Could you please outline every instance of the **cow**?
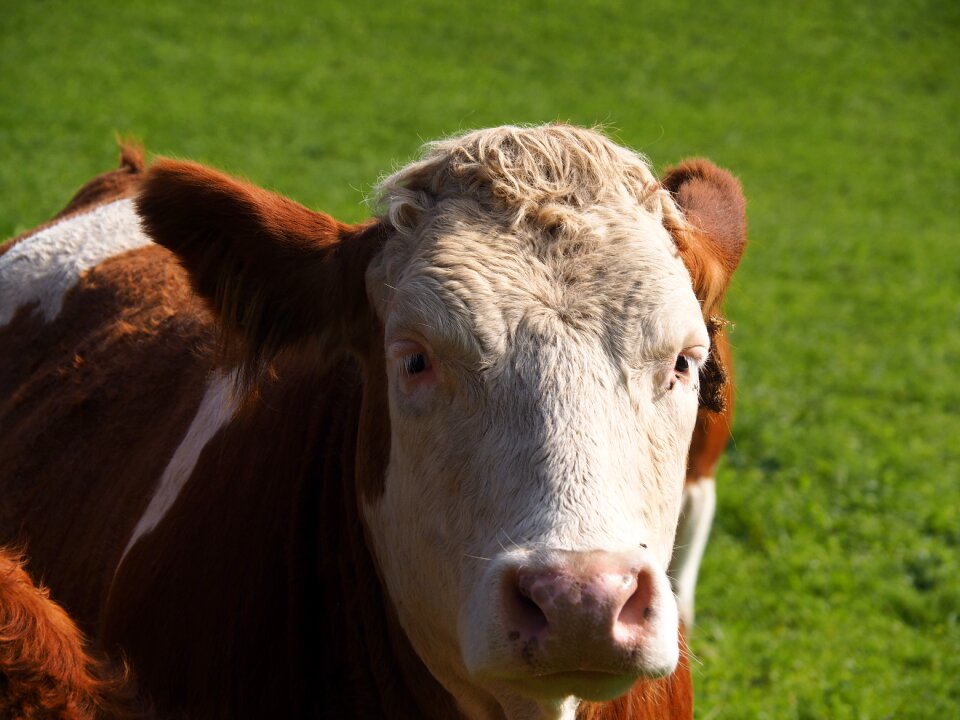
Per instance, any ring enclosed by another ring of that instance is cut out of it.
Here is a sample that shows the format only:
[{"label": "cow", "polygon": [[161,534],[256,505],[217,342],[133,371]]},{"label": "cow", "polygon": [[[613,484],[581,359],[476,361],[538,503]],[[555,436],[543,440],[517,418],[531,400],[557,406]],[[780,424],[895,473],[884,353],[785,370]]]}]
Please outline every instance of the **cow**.
[{"label": "cow", "polygon": [[[92,653],[125,661],[160,717],[639,718],[693,716],[690,671],[668,565],[689,600],[712,509],[712,473],[727,434],[732,395],[721,301],[747,239],[743,195],[735,178],[705,160],[686,161],[657,180],[645,159],[592,130],[553,124],[477,131],[429,144],[420,158],[381,181],[375,217],[353,226],[200,164],[160,158],[147,168],[138,151],[126,149],[119,170],[90,181],[55,220],[4,247],[0,256],[0,543],[26,549],[29,567],[93,642]],[[681,508],[694,549],[673,550]]]}]

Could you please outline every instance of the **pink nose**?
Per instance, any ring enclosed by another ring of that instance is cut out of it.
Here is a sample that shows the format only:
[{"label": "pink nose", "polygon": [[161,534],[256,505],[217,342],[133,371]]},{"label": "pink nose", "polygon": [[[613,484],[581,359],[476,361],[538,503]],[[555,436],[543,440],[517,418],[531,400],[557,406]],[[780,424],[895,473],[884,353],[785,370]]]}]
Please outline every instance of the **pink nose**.
[{"label": "pink nose", "polygon": [[563,666],[569,669],[614,671],[627,670],[637,662],[636,655],[657,622],[658,611],[665,601],[673,602],[672,598],[663,598],[666,584],[642,553],[619,554],[596,552],[551,551],[542,561],[527,563],[505,574],[501,595],[509,640],[523,645],[523,656],[531,666]]}]

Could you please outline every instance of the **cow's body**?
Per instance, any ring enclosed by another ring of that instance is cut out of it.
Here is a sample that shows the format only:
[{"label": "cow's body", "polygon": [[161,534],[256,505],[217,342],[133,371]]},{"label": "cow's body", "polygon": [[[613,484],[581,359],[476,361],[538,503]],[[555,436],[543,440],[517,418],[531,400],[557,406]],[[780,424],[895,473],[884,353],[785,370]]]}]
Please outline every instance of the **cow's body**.
[{"label": "cow's body", "polygon": [[[386,384],[392,353],[414,368],[390,404],[439,392],[422,352],[403,338],[383,351],[383,324],[389,340],[393,321],[351,308],[365,303],[366,291],[346,285],[354,264],[363,270],[391,239],[384,222],[349,228],[254,192],[269,232],[282,224],[285,244],[311,233],[338,232],[350,242],[336,258],[345,265],[321,290],[349,316],[362,315],[331,352],[328,338],[303,339],[298,317],[280,305],[304,290],[292,279],[278,305],[244,309],[242,291],[225,290],[197,243],[177,245],[182,228],[165,225],[187,187],[224,188],[225,197],[250,192],[206,171],[170,167],[154,172],[137,208],[130,199],[140,188],[142,169],[129,159],[124,168],[81,192],[61,220],[4,249],[0,261],[0,543],[25,546],[32,574],[42,579],[102,651],[127,658],[159,712],[201,717],[537,717],[690,717],[692,701],[687,661],[670,677],[640,681],[621,699],[596,704],[532,696],[484,669],[507,652],[465,627],[465,663],[480,679],[474,688],[459,669],[443,669],[445,644],[420,626],[404,583],[425,571],[395,558],[389,508],[403,473],[402,436],[389,426],[404,409],[389,404]],[[520,632],[551,639],[538,625],[556,609],[538,597],[534,620],[520,616],[527,600],[506,598],[503,610],[477,610],[480,627],[516,622]],[[561,534],[552,552],[520,561],[547,568],[518,581],[562,593],[547,562],[594,562]],[[711,475],[725,435],[703,417],[688,474],[692,481]],[[669,617],[673,602],[653,573],[661,558],[639,574],[650,615]],[[262,265],[289,259],[236,260],[227,253],[215,261],[233,269],[236,286],[244,288]],[[531,662],[567,668],[573,655],[546,655],[534,645]],[[237,354],[219,352],[221,325],[244,340]],[[219,223],[238,223],[213,194],[202,201]],[[603,646],[582,651],[599,668],[614,655]],[[563,680],[591,695],[594,675]],[[149,242],[140,226],[138,208],[150,233],[177,253]],[[700,302],[715,311],[722,289]],[[639,550],[630,561],[646,568],[647,556]],[[600,583],[588,568],[577,582]],[[671,539],[676,509],[664,519]],[[256,393],[242,394],[255,374]],[[252,290],[259,303],[270,288]],[[604,530],[585,546],[592,552]]]}]

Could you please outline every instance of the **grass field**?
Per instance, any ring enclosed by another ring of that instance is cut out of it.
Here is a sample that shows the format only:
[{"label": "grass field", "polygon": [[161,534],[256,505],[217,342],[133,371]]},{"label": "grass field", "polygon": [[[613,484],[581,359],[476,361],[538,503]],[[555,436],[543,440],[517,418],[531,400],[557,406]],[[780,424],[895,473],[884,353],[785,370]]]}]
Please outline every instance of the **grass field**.
[{"label": "grass field", "polygon": [[741,176],[749,204],[752,241],[729,297],[740,387],[735,441],[720,472],[718,518],[701,577],[693,648],[699,718],[960,718],[960,234],[960,4],[948,1],[755,3],[738,1],[477,3],[287,2],[282,4],[0,0],[0,237],[26,229],[57,211],[87,177],[113,164],[115,133],[136,135],[153,152],[200,159],[353,221],[366,215],[363,199],[379,175],[415,155],[419,142],[470,127],[555,120],[607,125],[616,138],[648,154],[660,168],[689,155],[706,155]]}]

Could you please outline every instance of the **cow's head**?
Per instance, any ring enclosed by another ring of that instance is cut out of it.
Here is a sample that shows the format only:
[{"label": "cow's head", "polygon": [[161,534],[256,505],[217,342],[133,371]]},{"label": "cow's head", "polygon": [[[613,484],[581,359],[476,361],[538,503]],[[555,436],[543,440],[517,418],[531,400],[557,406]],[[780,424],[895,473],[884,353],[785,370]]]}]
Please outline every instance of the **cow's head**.
[{"label": "cow's head", "polygon": [[[678,662],[677,608],[665,574],[677,523],[686,457],[700,399],[717,394],[701,386],[701,370],[709,362],[710,324],[744,243],[743,201],[736,180],[704,161],[686,163],[658,183],[642,158],[593,132],[565,126],[481,131],[431,145],[424,158],[388,178],[381,187],[383,216],[363,226],[349,226],[198,166],[163,160],[151,170],[138,204],[149,233],[179,254],[200,293],[211,299],[252,380],[278,351],[294,346],[321,359],[342,348],[356,352],[366,369],[361,445],[382,450],[382,462],[361,457],[361,506],[380,572],[404,630],[426,665],[472,716],[499,705],[512,717],[556,716],[572,696],[603,700],[625,692],[638,677],[668,675]],[[722,368],[702,376],[721,383]]]}]

